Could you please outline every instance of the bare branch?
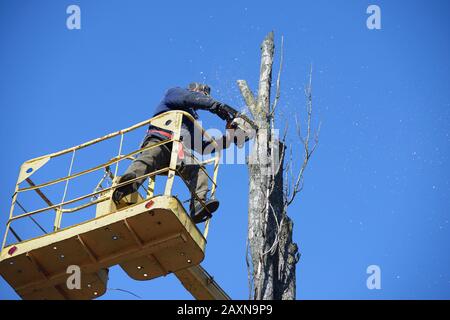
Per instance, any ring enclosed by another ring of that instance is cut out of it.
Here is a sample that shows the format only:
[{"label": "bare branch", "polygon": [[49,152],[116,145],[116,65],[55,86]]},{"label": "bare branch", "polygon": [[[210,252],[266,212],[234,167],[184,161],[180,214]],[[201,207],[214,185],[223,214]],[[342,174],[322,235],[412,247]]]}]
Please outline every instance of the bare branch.
[{"label": "bare branch", "polygon": [[274,114],[280,97],[280,83],[284,57],[284,38],[285,37],[281,36],[280,56],[280,63],[276,84],[276,95],[270,112],[269,117],[273,117]]},{"label": "bare branch", "polygon": [[245,102],[253,117],[255,118],[255,114],[256,102],[255,97],[248,85],[246,81],[247,80],[237,80],[237,84],[240,90]]},{"label": "bare branch", "polygon": [[[274,254],[275,252],[276,247],[279,241],[279,236],[281,229],[280,230],[281,223],[278,222],[278,219],[275,213],[275,211],[272,205],[272,204],[269,203],[271,209],[272,209],[271,211],[275,219],[276,227],[277,227],[277,231],[275,235],[274,240],[270,248],[266,251],[261,254],[264,256],[270,253],[270,254]],[[284,218],[283,216],[282,220],[282,222]]]},{"label": "bare branch", "polygon": [[300,128],[300,125],[296,117],[297,133],[299,138],[302,142],[304,150],[304,157],[302,165],[298,173],[292,190],[292,194],[286,195],[286,205],[289,206],[294,200],[297,194],[302,191],[303,187],[303,181],[304,173],[308,164],[309,160],[314,152],[318,144],[319,140],[319,136],[321,123],[314,135],[314,144],[310,150],[311,128],[313,103],[312,102],[312,75],[313,69],[311,64],[308,84],[305,89],[306,103],[307,119],[306,121],[307,123],[306,135],[303,139]]}]

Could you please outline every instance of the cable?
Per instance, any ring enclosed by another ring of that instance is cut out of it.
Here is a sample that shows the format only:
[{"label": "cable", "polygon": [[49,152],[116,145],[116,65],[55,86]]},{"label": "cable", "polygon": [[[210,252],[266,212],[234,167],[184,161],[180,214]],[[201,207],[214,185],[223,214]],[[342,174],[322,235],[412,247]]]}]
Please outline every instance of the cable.
[{"label": "cable", "polygon": [[[46,234],[48,233],[32,216],[28,216],[41,230],[42,231]],[[17,205],[22,209],[24,213],[25,213],[29,212],[21,205],[19,201],[16,201]]]},{"label": "cable", "polygon": [[17,240],[20,242],[22,242],[22,240],[12,227],[9,227],[9,229]]},{"label": "cable", "polygon": [[122,289],[118,288],[107,288],[107,290],[121,291],[122,292],[127,293],[134,296],[135,297],[141,300],[143,300],[143,298],[137,295],[132,292]]}]

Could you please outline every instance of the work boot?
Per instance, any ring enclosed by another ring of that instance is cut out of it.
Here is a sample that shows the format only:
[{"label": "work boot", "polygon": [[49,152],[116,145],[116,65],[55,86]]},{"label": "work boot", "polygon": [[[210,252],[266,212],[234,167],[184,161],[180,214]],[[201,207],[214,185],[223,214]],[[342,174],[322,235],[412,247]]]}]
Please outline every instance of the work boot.
[{"label": "work boot", "polygon": [[212,213],[216,211],[218,209],[219,205],[219,201],[215,199],[211,199],[204,202],[204,206],[200,203],[196,201],[194,207],[192,208],[190,213],[192,221],[196,224],[201,223],[205,221],[212,216]]},{"label": "work boot", "polygon": [[[119,204],[121,199],[126,196],[136,191],[135,189],[134,191],[134,186],[135,182],[129,184],[118,188],[113,192],[112,199],[117,206]],[[132,173],[126,173],[120,178],[118,182],[119,184],[136,178],[136,174]]]}]

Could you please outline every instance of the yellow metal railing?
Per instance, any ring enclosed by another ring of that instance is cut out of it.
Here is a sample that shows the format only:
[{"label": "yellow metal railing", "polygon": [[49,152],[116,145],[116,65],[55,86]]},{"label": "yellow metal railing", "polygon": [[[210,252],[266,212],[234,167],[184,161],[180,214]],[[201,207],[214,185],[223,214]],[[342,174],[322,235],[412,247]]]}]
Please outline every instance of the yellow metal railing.
[{"label": "yellow metal railing", "polygon": [[[54,232],[60,229],[63,214],[69,212],[75,212],[110,199],[110,198],[101,197],[74,208],[64,209],[64,206],[76,203],[86,199],[94,197],[122,186],[144,178],[150,178],[146,198],[152,197],[153,193],[156,175],[167,173],[167,179],[163,195],[171,195],[175,175],[179,175],[187,186],[189,187],[177,168],[178,152],[183,143],[180,138],[181,134],[181,126],[184,119],[192,122],[196,129],[200,130],[203,138],[211,141],[216,152],[213,157],[205,161],[201,162],[192,154],[194,160],[206,174],[212,185],[210,197],[214,197],[216,190],[218,169],[221,152],[217,144],[205,131],[201,126],[189,113],[181,111],[170,111],[127,128],[64,150],[29,160],[22,164],[13,196],[9,217],[6,223],[6,229],[1,249],[5,247],[12,222],[50,210],[55,210]],[[115,164],[114,177],[117,176],[119,163],[125,159],[129,159],[142,152],[165,144],[171,144],[171,156],[169,166],[143,175],[131,180],[121,183],[113,183],[112,186],[91,192],[70,200],[66,200],[67,192],[70,186],[69,182],[73,179],[80,177]],[[119,150],[116,157],[94,167],[75,173],[71,172],[76,158],[76,152],[80,150],[113,138],[120,136]],[[122,155],[124,135],[149,124],[173,132],[172,138],[134,150],[128,154]],[[33,183],[29,177],[50,161],[49,160],[72,153],[68,174],[63,177],[37,184]],[[17,202],[18,194],[35,191],[44,199],[48,206],[14,216],[14,209]],[[50,203],[42,192],[42,188],[65,182],[62,200],[56,204]],[[212,163],[214,164],[212,178],[203,166]],[[205,225],[204,237],[207,237],[210,222],[208,218]],[[204,206],[204,204],[194,190],[190,190],[191,194]],[[20,188],[19,186],[23,181],[27,181],[31,186]]]}]

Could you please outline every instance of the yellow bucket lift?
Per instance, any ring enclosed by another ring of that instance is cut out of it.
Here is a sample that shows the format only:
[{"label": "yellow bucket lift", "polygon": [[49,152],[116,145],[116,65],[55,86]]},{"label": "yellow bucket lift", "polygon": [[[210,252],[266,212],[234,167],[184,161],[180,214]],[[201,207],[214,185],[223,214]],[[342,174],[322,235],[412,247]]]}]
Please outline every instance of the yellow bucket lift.
[{"label": "yellow bucket lift", "polygon": [[[178,150],[182,145],[180,134],[182,121],[191,121],[206,139],[210,138],[190,114],[180,111],[170,111],[125,129],[68,149],[27,161],[21,166],[19,176],[12,199],[12,204],[0,255],[0,274],[23,299],[92,299],[103,295],[107,291],[108,268],[117,264],[134,280],[148,280],[174,273],[188,291],[197,299],[230,299],[227,295],[206,271],[200,265],[204,258],[206,242],[210,221],[206,220],[203,232],[194,224],[180,201],[172,192],[175,177],[178,173],[177,162]],[[131,159],[140,152],[165,144],[172,148],[170,166],[134,179],[150,178],[144,196],[137,192],[128,196],[117,206],[111,199],[114,189],[127,183],[118,184],[118,162]],[[72,173],[76,152],[115,137],[121,138],[117,157],[89,169]],[[122,155],[124,135],[149,124],[173,132],[172,138]],[[23,241],[12,227],[13,223],[42,213],[55,215],[52,232]],[[111,187],[102,188],[99,183],[94,191],[72,199],[66,199],[70,181],[103,169],[112,181]],[[69,175],[37,184],[30,179],[32,175],[55,158],[72,154]],[[47,205],[41,209],[15,214],[15,207],[19,204],[18,197],[26,192],[38,194]],[[60,223],[66,214],[80,211],[95,205],[95,218],[62,228]],[[213,164],[213,176],[209,177],[211,185],[211,198],[215,195],[220,152],[203,162],[196,160],[202,166]],[[53,204],[42,191],[46,188],[60,183],[64,185],[62,202]],[[69,276],[68,266],[79,266],[81,273],[81,289],[69,289],[66,283]],[[154,195],[156,175],[167,176],[163,194]],[[16,237],[17,243],[6,244],[10,232]],[[111,173],[111,165],[115,165],[115,172]],[[20,187],[23,182],[29,183],[26,187]]]}]

